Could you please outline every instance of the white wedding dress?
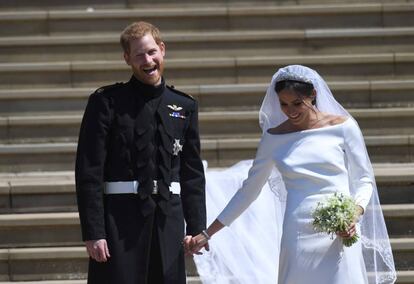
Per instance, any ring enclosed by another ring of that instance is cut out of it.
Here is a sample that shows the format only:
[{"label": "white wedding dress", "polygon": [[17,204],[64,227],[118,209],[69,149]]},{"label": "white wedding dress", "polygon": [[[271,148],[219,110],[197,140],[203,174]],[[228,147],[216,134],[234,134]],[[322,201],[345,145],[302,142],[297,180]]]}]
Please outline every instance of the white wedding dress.
[{"label": "white wedding dress", "polygon": [[[353,119],[349,118],[344,122],[336,125],[284,134],[275,134],[264,133],[259,146],[256,157],[250,170],[247,179],[218,217],[219,221],[228,226],[258,197],[263,187],[267,182],[273,168],[277,168],[281,175],[287,192],[279,257],[279,263],[278,284],[301,284],[308,283],[331,284],[351,284],[368,283],[368,279],[361,248],[360,241],[349,248],[343,246],[340,239],[336,236],[332,239],[328,234],[315,232],[313,228],[311,212],[316,208],[318,202],[322,202],[334,193],[339,192],[353,196],[357,203],[365,209],[371,197],[373,186],[369,168],[364,165],[370,165],[365,152],[365,146],[359,127]],[[354,192],[350,192],[350,188],[354,188]],[[347,171],[352,168],[352,172]]]}]

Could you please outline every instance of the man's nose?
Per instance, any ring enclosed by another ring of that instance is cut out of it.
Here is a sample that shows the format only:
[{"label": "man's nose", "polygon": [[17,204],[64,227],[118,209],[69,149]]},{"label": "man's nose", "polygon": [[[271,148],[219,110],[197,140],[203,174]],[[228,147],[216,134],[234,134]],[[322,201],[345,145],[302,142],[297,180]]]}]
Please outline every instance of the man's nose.
[{"label": "man's nose", "polygon": [[150,55],[146,54],[145,54],[143,58],[144,62],[144,63],[148,63],[152,62],[152,59]]}]

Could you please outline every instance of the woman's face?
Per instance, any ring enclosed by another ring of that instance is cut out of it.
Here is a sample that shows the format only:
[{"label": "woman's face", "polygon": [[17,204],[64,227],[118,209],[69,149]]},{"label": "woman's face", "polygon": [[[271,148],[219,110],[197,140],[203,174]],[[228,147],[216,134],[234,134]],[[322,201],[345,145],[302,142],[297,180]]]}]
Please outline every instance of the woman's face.
[{"label": "woman's face", "polygon": [[300,124],[308,120],[311,113],[314,112],[312,105],[312,98],[305,96],[301,96],[293,90],[285,89],[278,93],[278,96],[282,111],[283,111],[290,121],[294,124]]}]

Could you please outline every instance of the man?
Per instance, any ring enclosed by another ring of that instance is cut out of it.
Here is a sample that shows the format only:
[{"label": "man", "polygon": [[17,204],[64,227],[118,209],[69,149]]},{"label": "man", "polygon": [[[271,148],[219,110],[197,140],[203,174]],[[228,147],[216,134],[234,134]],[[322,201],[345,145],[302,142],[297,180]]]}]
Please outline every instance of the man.
[{"label": "man", "polygon": [[83,119],[79,137],[76,164],[76,187],[83,238],[90,257],[88,283],[99,284],[138,284],[185,283],[185,271],[183,242],[184,236],[184,218],[186,225],[187,241],[190,235],[196,235],[205,229],[206,222],[204,170],[200,157],[200,145],[198,129],[198,104],[193,98],[166,85],[163,76],[163,59],[165,55],[165,45],[162,41],[158,29],[149,23],[138,22],[130,25],[121,33],[121,44],[123,48],[125,62],[131,67],[133,75],[129,81],[100,88],[90,96]]}]

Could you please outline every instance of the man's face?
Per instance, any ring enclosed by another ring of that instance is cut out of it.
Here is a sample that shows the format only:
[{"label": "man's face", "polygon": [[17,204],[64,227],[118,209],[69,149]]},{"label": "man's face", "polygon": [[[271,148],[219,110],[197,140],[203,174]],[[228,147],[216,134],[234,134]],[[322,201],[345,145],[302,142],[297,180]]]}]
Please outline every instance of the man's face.
[{"label": "man's face", "polygon": [[130,43],[130,49],[129,53],[125,52],[124,54],[124,58],[127,64],[131,66],[134,75],[137,79],[143,83],[150,85],[158,85],[161,83],[161,79],[163,72],[164,67],[163,64],[163,59],[165,55],[165,46],[163,42],[158,45],[155,41],[151,34],[147,34],[139,39],[132,40]]}]

